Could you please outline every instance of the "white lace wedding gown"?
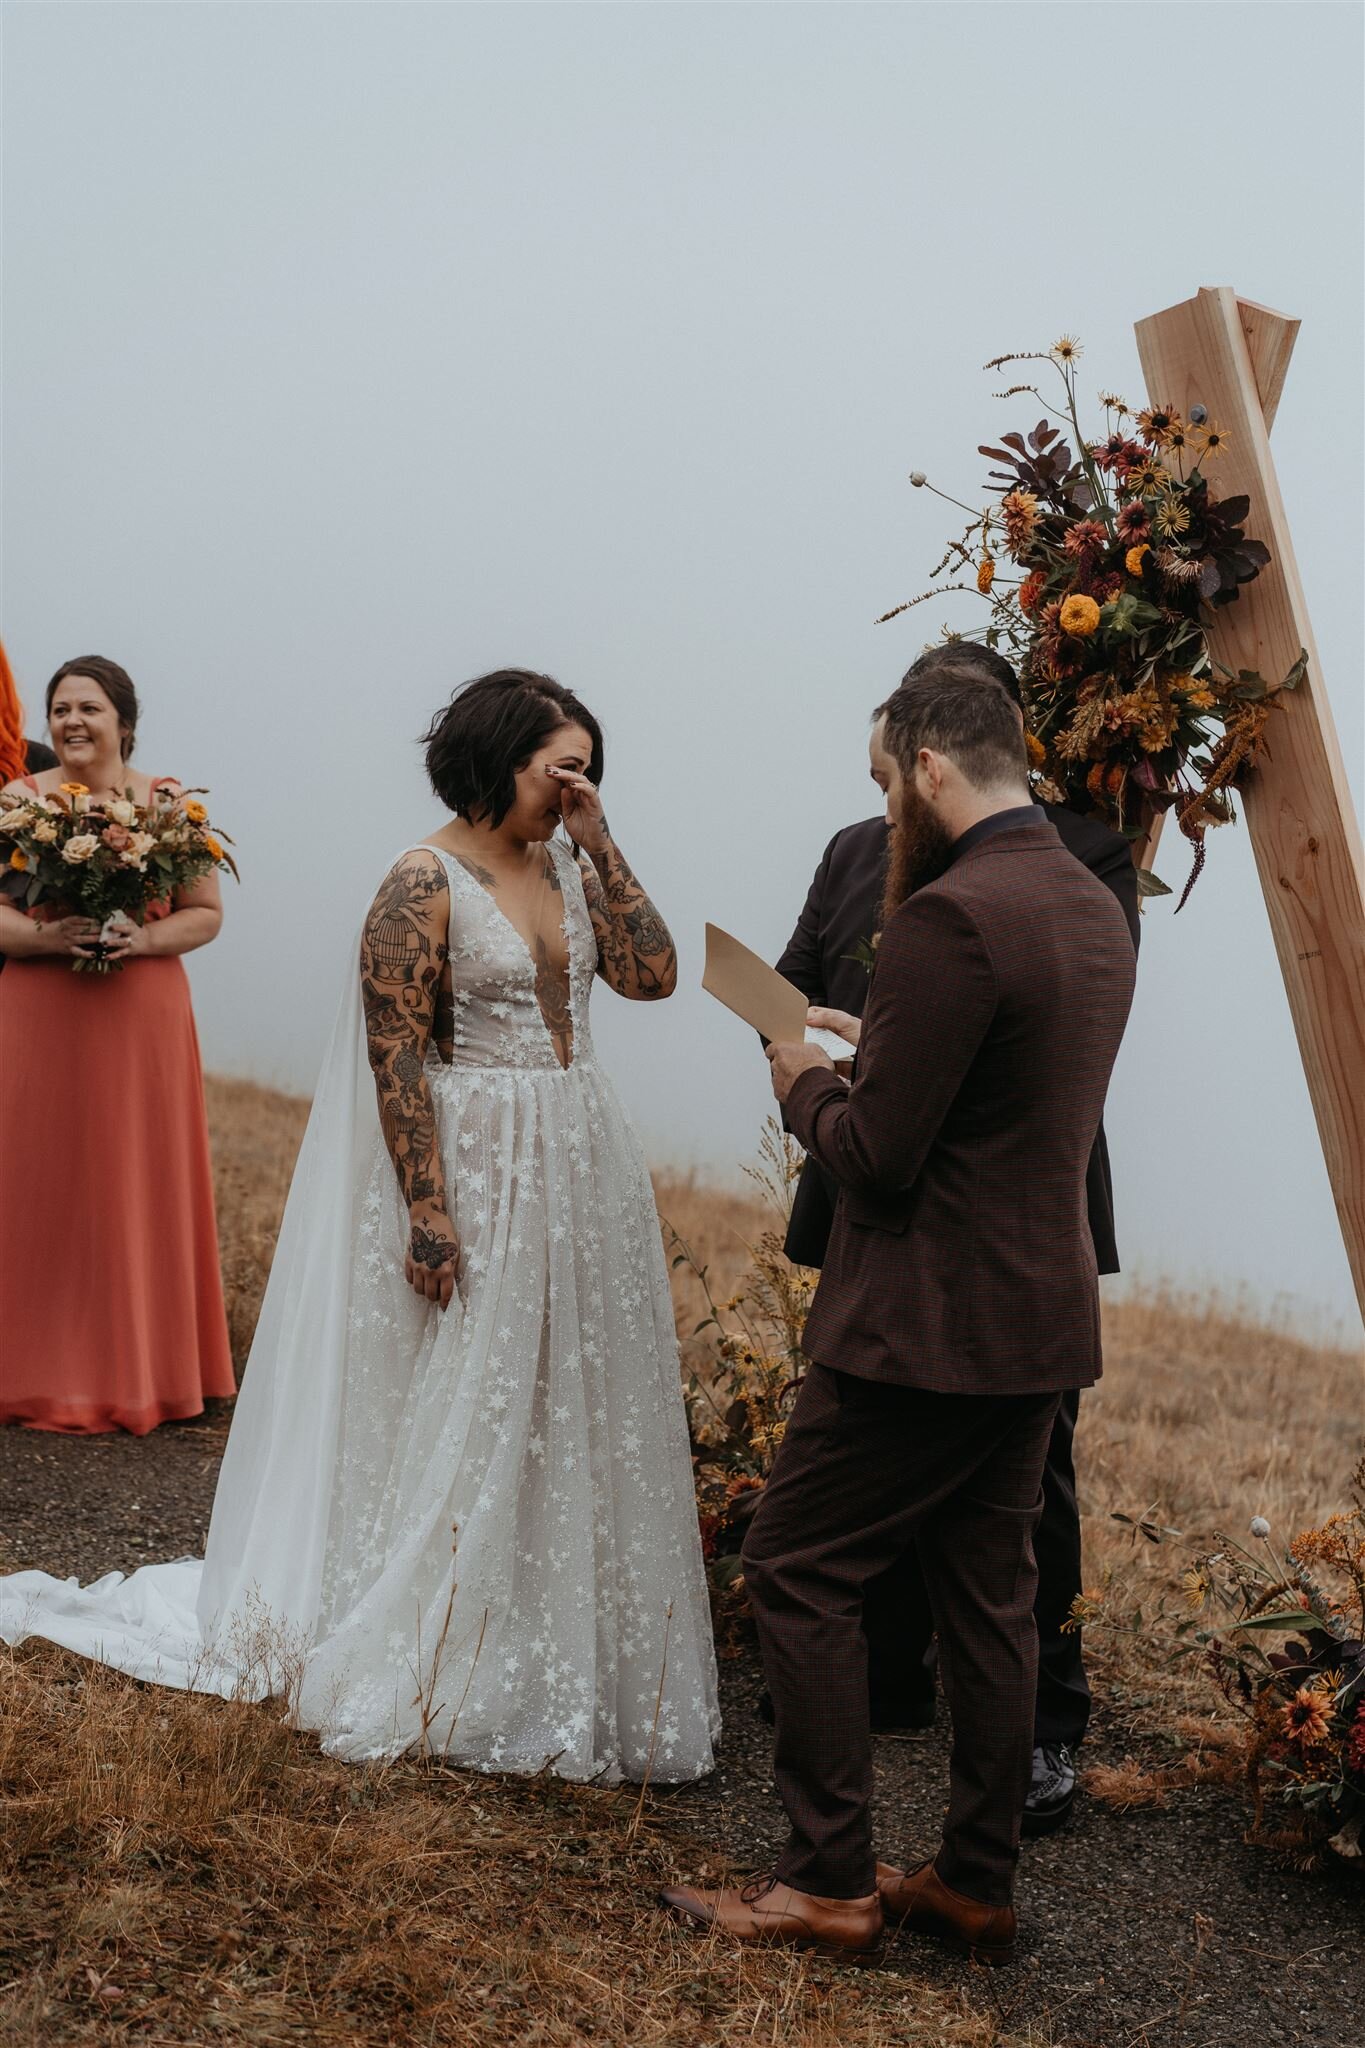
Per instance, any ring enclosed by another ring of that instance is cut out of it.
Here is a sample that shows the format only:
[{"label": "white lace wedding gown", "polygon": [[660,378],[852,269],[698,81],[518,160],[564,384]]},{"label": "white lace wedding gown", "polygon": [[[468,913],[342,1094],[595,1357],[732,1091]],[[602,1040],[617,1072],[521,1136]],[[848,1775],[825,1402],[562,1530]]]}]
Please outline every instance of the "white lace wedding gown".
[{"label": "white lace wedding gown", "polygon": [[719,1726],[714,1662],[670,1294],[650,1182],[638,1142],[592,1049],[588,1015],[597,948],[574,857],[555,845],[569,951],[574,1058],[562,1069],[540,1012],[528,947],[483,888],[448,857],[454,1062],[427,1061],[445,1175],[465,1256],[459,1296],[443,1315],[404,1283],[405,1210],[379,1128],[354,965],[316,1097],[218,1484],[206,1556],[109,1575],[86,1589],[30,1571],[0,1579],[0,1638],[37,1634],[147,1680],[225,1694],[292,1692],[298,1716],[334,1754],[373,1759],[424,1746],[467,1766],[585,1778],[684,1781],[708,1771]]}]

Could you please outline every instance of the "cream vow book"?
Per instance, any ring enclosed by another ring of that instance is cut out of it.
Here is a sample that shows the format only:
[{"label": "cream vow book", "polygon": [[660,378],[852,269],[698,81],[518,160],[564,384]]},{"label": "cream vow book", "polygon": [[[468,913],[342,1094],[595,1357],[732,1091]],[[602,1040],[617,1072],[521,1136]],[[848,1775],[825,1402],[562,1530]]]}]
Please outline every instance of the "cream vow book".
[{"label": "cream vow book", "polygon": [[808,1003],[801,991],[730,934],[708,922],[703,987],[770,1042],[813,1044],[838,1063],[852,1060],[854,1048],[830,1031],[806,1026]]}]

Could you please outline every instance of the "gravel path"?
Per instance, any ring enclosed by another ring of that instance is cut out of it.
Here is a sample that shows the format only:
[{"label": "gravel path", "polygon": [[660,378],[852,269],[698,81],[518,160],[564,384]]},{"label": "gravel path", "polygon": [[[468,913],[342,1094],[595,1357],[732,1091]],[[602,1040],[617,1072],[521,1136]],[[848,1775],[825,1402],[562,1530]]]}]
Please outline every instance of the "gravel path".
[{"label": "gravel path", "polygon": [[[926,1944],[903,1937],[889,1949],[888,1968],[941,1985],[958,1985],[1023,2038],[1063,2048],[1360,2048],[1365,2036],[1365,1886],[1340,1872],[1302,1878],[1286,1873],[1265,1852],[1244,1845],[1247,1810],[1227,1793],[1205,1788],[1171,1793],[1167,1807],[1121,1813],[1087,1800],[1069,1832],[1025,1849],[1019,1892],[1024,1953],[1020,1968],[999,1972],[971,1970]],[[0,1428],[0,1564],[88,1577],[202,1549],[229,1414],[223,1408],[192,1423],[165,1426],[148,1437],[71,1438]],[[768,1733],[754,1711],[760,1682],[755,1655],[748,1651],[721,1664],[726,1737],[722,1765],[707,1783],[670,1795],[673,1815],[744,1865],[759,1868],[774,1854],[783,1832],[769,1768]],[[900,1861],[932,1847],[946,1795],[947,1726],[921,1735],[877,1740],[878,1847]],[[1116,1761],[1131,1751],[1101,1704],[1086,1760]]]}]

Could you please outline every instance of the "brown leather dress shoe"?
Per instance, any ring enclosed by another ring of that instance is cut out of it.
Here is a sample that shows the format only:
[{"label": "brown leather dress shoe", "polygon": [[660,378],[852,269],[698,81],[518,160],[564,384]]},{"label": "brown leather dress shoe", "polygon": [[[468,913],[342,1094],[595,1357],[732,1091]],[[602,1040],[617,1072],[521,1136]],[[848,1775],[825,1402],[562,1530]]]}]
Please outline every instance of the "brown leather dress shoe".
[{"label": "brown leather dress shoe", "polygon": [[878,1863],[877,1882],[887,1923],[939,1939],[982,1963],[999,1967],[1015,1960],[1018,1922],[1013,1906],[990,1905],[958,1893],[940,1879],[931,1859],[908,1873]]},{"label": "brown leather dress shoe", "polygon": [[713,1927],[739,1941],[810,1949],[822,1955],[864,1964],[877,1959],[886,1933],[879,1893],[851,1900],[822,1897],[801,1892],[769,1876],[738,1888],[706,1890],[683,1887],[666,1889],[659,1894],[660,1904],[700,1927]]}]

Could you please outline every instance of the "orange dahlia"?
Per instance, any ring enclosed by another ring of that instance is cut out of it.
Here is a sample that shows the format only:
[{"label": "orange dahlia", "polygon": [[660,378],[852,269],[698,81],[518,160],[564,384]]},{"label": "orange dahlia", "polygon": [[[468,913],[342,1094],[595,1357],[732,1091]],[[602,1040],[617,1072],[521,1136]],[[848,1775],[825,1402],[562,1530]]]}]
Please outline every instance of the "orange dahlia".
[{"label": "orange dahlia", "polygon": [[1312,1746],[1324,1742],[1331,1732],[1327,1709],[1329,1704],[1323,1693],[1316,1688],[1300,1687],[1284,1710],[1283,1727],[1287,1736],[1305,1746]]},{"label": "orange dahlia", "polygon": [[1037,522],[1038,500],[1034,493],[1016,488],[1005,494],[1001,501],[1001,512],[1004,522],[1007,545],[1012,555],[1017,558],[1020,551],[1031,539]]},{"label": "orange dahlia", "polygon": [[1025,578],[1018,591],[1018,602],[1021,610],[1027,615],[1032,615],[1037,607],[1046,584],[1046,574],[1041,570],[1035,569]]}]

